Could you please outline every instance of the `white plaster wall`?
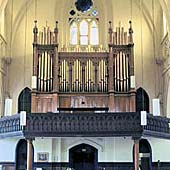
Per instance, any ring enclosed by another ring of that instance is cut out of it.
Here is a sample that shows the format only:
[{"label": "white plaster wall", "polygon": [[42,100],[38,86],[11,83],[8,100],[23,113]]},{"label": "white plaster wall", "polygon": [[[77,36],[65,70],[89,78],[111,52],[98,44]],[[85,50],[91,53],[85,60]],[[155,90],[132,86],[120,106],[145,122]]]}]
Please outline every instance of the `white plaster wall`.
[{"label": "white plaster wall", "polygon": [[101,162],[131,162],[133,161],[132,156],[133,144],[133,140],[130,138],[122,138],[124,137],[118,138],[114,138],[110,137],[106,138],[80,138],[77,137],[73,138],[42,138],[44,139],[38,138],[37,137],[33,143],[34,147],[34,161],[37,162],[37,153],[40,152],[48,152],[49,154],[49,162],[69,162],[69,149],[75,146],[83,143],[88,144],[94,147],[98,150],[98,161]]},{"label": "white plaster wall", "polygon": [[20,139],[15,138],[11,138],[9,139],[0,139],[0,162],[15,162],[15,152],[17,144],[19,140]]},{"label": "white plaster wall", "polygon": [[158,162],[156,161],[160,160],[160,162],[170,162],[170,140],[163,139],[153,138],[148,138],[148,140],[151,146],[152,150],[152,161],[154,162]]},{"label": "white plaster wall", "polygon": [[37,162],[37,153],[40,153],[45,152],[49,153],[49,162],[52,162],[52,138],[37,138],[33,141],[34,151],[34,161]]},{"label": "white plaster wall", "polygon": [[[37,162],[37,153],[40,152],[48,152],[49,154],[49,162],[69,162],[69,149],[75,146],[83,143],[88,144],[98,149],[98,162],[133,162],[133,148],[134,142],[131,137],[109,137],[101,138],[103,137],[93,138],[81,138],[77,137],[73,138],[69,137],[71,138],[45,138],[41,139],[37,137],[33,143],[34,147],[34,161]],[[150,144],[152,149],[152,161],[156,163],[159,159],[162,162],[170,162],[170,156],[169,158],[170,152],[170,140],[169,140],[154,138],[148,137],[150,138],[146,138]]]},{"label": "white plaster wall", "polygon": [[[69,162],[69,149],[70,149],[75,146],[83,143],[88,144],[94,147],[98,150],[98,162],[133,162],[133,148],[134,142],[131,137],[109,137],[101,138],[103,137],[93,138],[83,138],[77,137],[73,138],[69,137],[70,138],[36,138],[34,142],[33,141],[34,149],[34,161],[37,162],[37,153],[40,152],[48,152],[49,154],[49,162]],[[170,152],[169,148],[170,146],[170,140],[154,138],[148,137],[150,138],[146,138],[150,144],[152,149],[152,161],[156,163],[159,159],[162,162],[170,162],[170,156],[169,158]]]},{"label": "white plaster wall", "polygon": [[[69,160],[69,149],[75,146],[83,143],[88,144],[94,147],[98,150],[98,162],[133,162],[133,148],[134,142],[131,137],[110,137],[82,138],[76,137],[74,138],[37,138],[33,141],[34,151],[34,162],[37,162],[37,153],[40,153],[45,152],[49,153],[49,161],[47,162],[68,162]],[[169,158],[170,152],[170,140],[154,138],[149,137],[145,139],[147,139],[152,149],[152,162],[156,162],[159,160],[162,162],[170,162],[170,156]],[[15,154],[17,143],[18,143],[20,139],[18,138],[11,138],[7,139],[1,139],[0,142],[0,162],[15,162]]]}]

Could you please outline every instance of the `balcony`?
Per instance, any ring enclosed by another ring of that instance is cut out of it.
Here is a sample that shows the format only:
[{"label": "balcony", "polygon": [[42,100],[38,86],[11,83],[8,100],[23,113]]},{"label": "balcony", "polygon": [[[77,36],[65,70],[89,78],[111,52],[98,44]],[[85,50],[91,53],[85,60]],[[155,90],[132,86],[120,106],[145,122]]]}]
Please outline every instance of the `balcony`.
[{"label": "balcony", "polygon": [[130,136],[134,138],[136,137],[140,137],[143,135],[153,136],[163,138],[170,138],[170,134],[169,125],[170,119],[162,117],[154,117],[150,114],[147,115],[147,126],[140,126],[140,114],[137,112],[132,112],[100,113],[81,113],[75,112],[77,113],[31,113],[27,114],[26,119],[26,126],[20,126],[20,116],[19,114],[8,117],[4,117],[0,119],[0,138],[10,137],[15,136],[20,136],[28,138],[43,137],[86,137],[84,136],[91,137],[97,137]]}]

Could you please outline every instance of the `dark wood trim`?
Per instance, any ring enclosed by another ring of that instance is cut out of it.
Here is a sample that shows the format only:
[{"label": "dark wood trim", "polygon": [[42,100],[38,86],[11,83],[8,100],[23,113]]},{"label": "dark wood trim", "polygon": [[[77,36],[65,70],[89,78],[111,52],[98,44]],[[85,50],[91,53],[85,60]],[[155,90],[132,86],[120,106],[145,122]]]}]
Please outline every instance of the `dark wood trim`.
[{"label": "dark wood trim", "polygon": [[93,112],[96,111],[104,111],[108,112],[108,107],[95,107],[91,108],[87,107],[89,108],[86,107],[82,108],[84,107],[80,108],[72,108],[68,107],[70,108],[58,108],[58,111],[62,111],[60,112],[65,111],[80,111],[78,112],[84,111],[82,112],[87,111],[85,112],[89,111],[87,112],[91,111]]},{"label": "dark wood trim", "polygon": [[27,124],[24,128],[20,126],[20,114],[12,115],[14,116],[4,117],[0,119],[0,138],[4,138],[17,136],[29,138],[42,137],[75,137],[79,136],[90,137],[102,137],[125,136],[138,137],[145,136],[156,137],[161,138],[170,139],[170,130],[169,125],[170,119],[163,117],[155,117],[151,114],[147,114],[147,126],[140,126],[140,112],[117,112],[113,113],[109,112],[103,113],[101,110],[101,113],[95,113],[91,111],[83,112],[83,110],[78,111],[78,109],[74,109],[77,111],[74,113],[66,113],[66,111],[62,111],[65,113],[50,113],[52,112],[44,113],[27,113]]},{"label": "dark wood trim", "polygon": [[[134,166],[133,162],[100,162],[98,163],[100,170],[104,170],[102,169],[105,168],[105,170],[134,170]],[[53,170],[51,169],[56,168],[57,170],[61,170],[62,167],[69,167],[69,163],[67,162],[34,162],[34,168],[48,168],[49,170]],[[159,166],[159,170],[170,170],[170,162],[152,162],[152,170],[158,170],[158,166]],[[0,162],[0,165],[7,166],[9,166],[15,168],[15,163],[13,162]]]}]

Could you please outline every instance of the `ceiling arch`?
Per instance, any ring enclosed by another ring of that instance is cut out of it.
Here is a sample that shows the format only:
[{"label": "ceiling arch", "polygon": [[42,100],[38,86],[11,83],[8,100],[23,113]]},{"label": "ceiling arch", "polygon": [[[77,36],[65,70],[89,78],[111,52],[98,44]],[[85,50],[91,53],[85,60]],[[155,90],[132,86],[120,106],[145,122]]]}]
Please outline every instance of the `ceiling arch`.
[{"label": "ceiling arch", "polygon": [[[17,29],[21,22],[24,17],[25,13],[25,10],[23,10],[26,4],[27,4],[28,9],[29,7],[33,2],[34,4],[34,0],[24,0],[26,1],[22,1],[22,4],[16,15],[15,19],[13,21],[14,24],[12,28],[13,28],[13,36],[12,41],[15,37],[15,34]],[[155,32],[155,36],[157,36],[157,34],[153,20],[151,15],[150,14],[148,7],[144,4],[143,5],[143,15],[146,22],[150,31],[154,28]],[[161,6],[164,12],[167,19],[168,31],[170,31],[170,11],[169,13],[170,0],[159,0]],[[103,9],[103,11],[108,11],[101,14],[106,16],[104,16],[104,17],[110,20],[114,19],[112,18],[108,18],[113,16],[107,16],[109,10],[113,15],[113,2],[108,5],[104,5],[104,2],[102,1],[100,1],[99,5],[99,9],[101,5]],[[8,4],[9,0],[0,0],[0,16],[2,15],[2,11],[5,9],[7,4]],[[62,9],[65,6],[69,6],[68,3],[68,1],[60,1]],[[135,1],[137,0],[133,1],[137,6],[139,9],[140,7],[140,1]],[[55,17],[57,13],[56,11],[57,5],[57,1],[56,1],[54,13]],[[99,0],[96,0],[96,2],[99,2]],[[61,17],[61,12],[60,15],[59,17]]]},{"label": "ceiling arch", "polygon": [[168,29],[168,32],[170,32],[170,0],[165,1],[167,0],[159,0],[160,3],[163,11],[166,17]]}]

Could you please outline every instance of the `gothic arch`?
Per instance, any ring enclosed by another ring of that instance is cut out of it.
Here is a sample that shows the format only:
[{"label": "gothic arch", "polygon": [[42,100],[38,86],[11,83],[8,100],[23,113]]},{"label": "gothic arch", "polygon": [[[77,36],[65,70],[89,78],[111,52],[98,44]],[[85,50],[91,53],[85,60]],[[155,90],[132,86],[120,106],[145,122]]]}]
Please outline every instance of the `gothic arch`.
[{"label": "gothic arch", "polygon": [[[25,139],[21,139],[21,141],[20,139],[16,146],[15,159],[16,162],[14,163],[16,164],[15,168],[16,170],[27,169],[27,141]],[[33,151],[32,156],[32,163],[34,159],[34,149],[32,144]]]},{"label": "gothic arch", "polygon": [[141,139],[139,142],[139,154],[140,164],[141,170],[152,170],[152,150],[149,142],[147,142],[149,141],[145,139]]},{"label": "gothic arch", "polygon": [[103,147],[99,144],[91,140],[87,139],[81,139],[76,141],[75,140],[72,144],[68,145],[70,146],[68,147],[66,153],[67,151],[67,161],[69,161],[69,150],[74,147],[81,144],[86,144],[91,146],[95,148],[100,152],[101,152],[103,151]]},{"label": "gothic arch", "polygon": [[94,147],[90,145],[83,143],[78,145],[77,145],[69,149],[69,167],[73,168],[74,169],[80,170],[82,169],[87,170],[91,170],[98,169],[98,150]]},{"label": "gothic arch", "polygon": [[28,113],[32,112],[31,111],[31,90],[27,87],[23,89],[19,95],[18,100],[18,113],[21,111],[26,111]]},{"label": "gothic arch", "polygon": [[144,110],[148,112],[146,113],[149,113],[149,96],[146,91],[142,88],[141,87],[137,89],[136,94],[136,111],[140,111]]}]

